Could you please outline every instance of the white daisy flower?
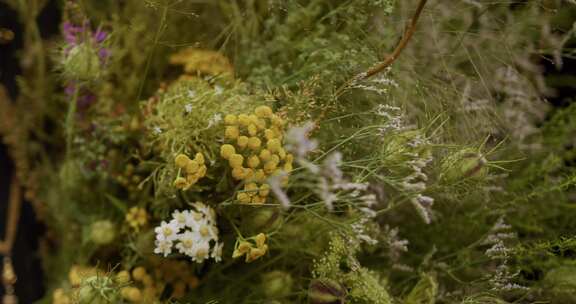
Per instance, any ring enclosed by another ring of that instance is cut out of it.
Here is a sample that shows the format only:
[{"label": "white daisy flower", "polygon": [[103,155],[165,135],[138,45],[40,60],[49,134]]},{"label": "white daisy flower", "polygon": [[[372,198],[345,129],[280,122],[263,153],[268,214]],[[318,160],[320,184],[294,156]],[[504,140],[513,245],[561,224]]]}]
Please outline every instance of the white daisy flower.
[{"label": "white daisy flower", "polygon": [[184,228],[189,221],[190,215],[190,211],[187,210],[183,211],[182,211],[177,210],[172,213],[173,221],[175,221],[176,225],[177,225],[178,229],[180,229]]},{"label": "white daisy flower", "polygon": [[219,232],[216,223],[216,213],[211,207],[201,202],[191,204],[195,209],[182,211],[177,210],[172,213],[172,219],[168,222],[163,221],[160,226],[155,228],[156,236],[156,247],[154,252],[166,256],[171,253],[173,246],[181,253],[191,257],[193,261],[201,263],[210,258],[212,258],[217,262],[221,261],[222,249],[223,244],[218,242],[219,238]]},{"label": "white daisy flower", "polygon": [[154,253],[157,254],[161,254],[165,257],[172,253],[172,248],[173,244],[172,241],[170,241],[165,239],[163,240],[156,240],[155,244],[156,246],[155,250],[154,248]]},{"label": "white daisy flower", "polygon": [[187,255],[192,257],[193,249],[195,241],[196,242],[195,238],[195,234],[189,231],[185,231],[185,232],[179,235],[178,238],[179,242],[176,246],[180,253]]},{"label": "white daisy flower", "polygon": [[209,254],[210,246],[208,242],[201,242],[199,243],[195,243],[192,250],[192,261],[194,261],[198,263],[203,263],[204,261],[205,260],[209,258]]},{"label": "white daisy flower", "polygon": [[162,240],[173,241],[177,239],[177,233],[179,232],[179,228],[177,226],[176,222],[172,221],[168,223],[164,221],[163,220],[160,227],[156,227],[155,230],[156,235],[156,239],[162,241]]}]

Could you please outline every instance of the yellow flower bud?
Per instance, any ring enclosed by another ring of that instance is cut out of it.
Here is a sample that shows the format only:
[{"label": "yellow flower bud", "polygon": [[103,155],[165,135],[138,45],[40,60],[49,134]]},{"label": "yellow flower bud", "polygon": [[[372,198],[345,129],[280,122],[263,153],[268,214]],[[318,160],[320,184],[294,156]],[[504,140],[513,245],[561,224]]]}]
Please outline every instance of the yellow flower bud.
[{"label": "yellow flower bud", "polygon": [[187,164],[185,169],[186,173],[191,174],[193,174],[197,172],[199,168],[199,163],[195,160],[190,160]]},{"label": "yellow flower bud", "polygon": [[237,116],[232,114],[227,114],[224,119],[225,124],[229,125],[233,125],[237,123]]},{"label": "yellow flower bud", "polygon": [[143,276],[142,281],[143,284],[148,287],[153,285],[153,281],[151,276],[147,274]]},{"label": "yellow flower bud", "polygon": [[133,269],[132,274],[133,279],[137,281],[142,281],[142,280],[145,274],[146,276],[146,271],[144,267],[140,266]]},{"label": "yellow flower bud", "polygon": [[288,163],[292,163],[294,159],[294,156],[291,154],[287,154],[286,157],[285,161]]},{"label": "yellow flower bud", "polygon": [[262,119],[258,119],[256,123],[255,124],[259,130],[263,130],[266,129],[266,121]]},{"label": "yellow flower bud", "polygon": [[203,177],[205,176],[207,171],[207,167],[205,165],[201,165],[199,168],[197,173],[196,173],[199,178]]},{"label": "yellow flower bud", "polygon": [[245,136],[240,136],[239,138],[238,136],[237,143],[238,147],[243,148],[245,148],[247,145],[249,141],[249,138]]},{"label": "yellow flower bud", "polygon": [[271,157],[272,154],[271,153],[268,149],[263,149],[262,151],[261,149],[259,156],[262,161],[268,161]]},{"label": "yellow flower bud", "polygon": [[261,197],[263,196],[255,195],[257,196],[252,197],[252,204],[264,204],[266,200],[266,197]]},{"label": "yellow flower bud", "polygon": [[266,162],[264,166],[264,171],[266,174],[270,174],[274,173],[277,167],[277,164],[278,163],[271,160],[267,162]]},{"label": "yellow flower bud", "polygon": [[274,154],[272,155],[271,156],[269,161],[272,161],[276,163],[277,165],[280,161],[280,157],[278,155]]},{"label": "yellow flower bud", "polygon": [[249,115],[250,123],[256,125],[258,124],[258,120],[259,120],[257,116],[253,114],[251,114]]},{"label": "yellow flower bud", "polygon": [[225,144],[221,146],[220,151],[220,155],[225,159],[229,159],[230,156],[236,153],[235,149],[232,145],[228,144]]},{"label": "yellow flower bud", "polygon": [[247,193],[243,192],[237,194],[237,200],[241,202],[241,203],[248,204],[251,202],[251,198]]},{"label": "yellow flower bud", "polygon": [[289,173],[290,172],[293,170],[293,166],[292,163],[285,163],[283,168],[285,172]]},{"label": "yellow flower bud", "polygon": [[256,195],[256,192],[259,188],[257,184],[255,183],[249,183],[245,185],[244,190],[247,191],[246,193],[251,196]]},{"label": "yellow flower bud", "polygon": [[180,168],[185,168],[187,164],[190,160],[189,157],[184,154],[178,154],[175,158],[175,164]]},{"label": "yellow flower bud", "polygon": [[244,114],[240,114],[239,116],[238,114],[238,122],[240,125],[247,126],[250,124],[250,119],[248,115]]},{"label": "yellow flower bud", "polygon": [[232,175],[234,179],[241,180],[245,178],[246,176],[246,172],[244,168],[239,167],[232,169]]},{"label": "yellow flower bud", "polygon": [[267,106],[260,106],[255,109],[255,113],[258,117],[263,118],[268,118],[272,116],[273,112],[271,108]]},{"label": "yellow flower bud", "polygon": [[186,187],[183,188],[183,190],[188,190],[192,185],[196,184],[199,179],[199,176],[196,174],[191,174],[186,177],[187,183]]},{"label": "yellow flower bud", "polygon": [[262,248],[265,244],[267,238],[265,234],[264,233],[260,233],[255,237],[256,245],[258,248]]},{"label": "yellow flower bud", "polygon": [[245,178],[243,179],[248,180],[254,179],[253,178],[254,174],[254,170],[250,168],[246,168],[248,169],[245,169]]},{"label": "yellow flower bud", "polygon": [[246,257],[246,262],[249,263],[265,255],[269,246],[265,245],[261,248],[252,248],[249,252]]},{"label": "yellow flower bud", "polygon": [[269,194],[270,190],[270,186],[267,184],[263,184],[260,186],[259,195],[263,197],[267,197]]},{"label": "yellow flower bud", "polygon": [[279,139],[275,138],[274,139],[268,140],[267,145],[268,150],[270,150],[270,152],[274,152],[273,153],[277,151],[281,148],[281,144]]},{"label": "yellow flower bud", "polygon": [[266,139],[270,140],[275,138],[276,136],[275,132],[271,129],[267,129],[264,131],[264,135]]},{"label": "yellow flower bud", "polygon": [[252,247],[251,243],[245,241],[241,241],[237,247],[235,249],[233,253],[233,258],[237,258],[241,256],[250,251],[251,247]]},{"label": "yellow flower bud", "polygon": [[238,154],[234,154],[230,156],[228,160],[231,167],[234,168],[242,167],[242,164],[244,160],[244,158],[242,155]]},{"label": "yellow flower bud", "polygon": [[258,131],[258,130],[255,124],[250,124],[247,128],[248,132],[250,136],[256,136]]},{"label": "yellow flower bud", "polygon": [[127,284],[130,280],[130,275],[128,271],[124,270],[122,271],[120,271],[116,276],[116,281],[120,284]]},{"label": "yellow flower bud", "polygon": [[261,144],[261,140],[257,137],[250,137],[248,143],[248,147],[253,150],[256,150],[260,148]]},{"label": "yellow flower bud", "polygon": [[181,189],[185,188],[188,184],[186,178],[181,177],[177,177],[173,184],[175,188],[180,189]]},{"label": "yellow flower bud", "polygon": [[238,138],[239,134],[239,130],[237,126],[227,126],[225,130],[225,137],[229,139],[234,139]]},{"label": "yellow flower bud", "polygon": [[283,119],[276,115],[273,115],[271,119],[273,125],[278,126],[276,127],[281,127],[285,124],[284,123]]},{"label": "yellow flower bud", "polygon": [[133,303],[141,303],[142,299],[142,295],[140,290],[138,288],[134,287],[125,287],[121,289],[121,293],[122,297]]},{"label": "yellow flower bud", "polygon": [[282,160],[285,159],[285,158],[287,154],[285,150],[286,149],[280,148],[278,151],[278,155]]},{"label": "yellow flower bud", "polygon": [[257,155],[256,157],[255,155],[253,156],[251,156],[248,160],[248,165],[250,168],[254,168],[258,167],[260,163],[260,160]]},{"label": "yellow flower bud", "polygon": [[257,182],[261,182],[265,181],[266,177],[266,176],[263,170],[261,169],[259,169],[254,173],[253,180]]},{"label": "yellow flower bud", "polygon": [[199,164],[201,165],[205,163],[205,159],[202,153],[198,152],[199,153],[196,153],[194,161],[195,160]]}]

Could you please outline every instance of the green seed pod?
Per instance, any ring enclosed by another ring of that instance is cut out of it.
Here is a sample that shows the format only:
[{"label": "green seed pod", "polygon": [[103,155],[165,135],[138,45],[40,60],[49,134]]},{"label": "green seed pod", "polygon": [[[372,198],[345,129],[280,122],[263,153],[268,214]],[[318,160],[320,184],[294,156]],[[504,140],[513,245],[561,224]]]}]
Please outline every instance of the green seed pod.
[{"label": "green seed pod", "polygon": [[67,54],[64,56],[62,65],[63,75],[72,80],[95,80],[102,74],[100,58],[98,57],[97,50],[87,43],[83,43],[76,46],[69,50]]},{"label": "green seed pod", "polygon": [[281,222],[281,215],[278,209],[274,208],[256,208],[248,217],[247,226],[253,230],[257,232],[268,231],[273,230],[278,227]]},{"label": "green seed pod", "polygon": [[485,166],[488,161],[480,154],[470,149],[466,149],[457,152],[447,157],[442,164],[442,174],[441,178],[448,181],[455,181],[467,178],[481,179],[487,175],[489,169]]},{"label": "green seed pod", "polygon": [[107,220],[100,220],[102,221],[97,221],[92,224],[90,230],[90,237],[93,242],[100,245],[105,245],[111,243],[115,239],[116,235],[115,226],[111,221]]},{"label": "green seed pod", "polygon": [[266,296],[270,298],[278,298],[288,296],[292,290],[293,280],[290,274],[286,272],[282,271],[272,271],[262,275],[262,288]]},{"label": "green seed pod", "polygon": [[345,299],[347,294],[347,290],[343,285],[336,281],[331,279],[324,278],[320,279],[314,279],[310,284],[308,292],[308,300],[310,304],[341,304],[345,303]]},{"label": "green seed pod", "polygon": [[410,160],[412,158],[408,154],[416,154],[422,158],[426,158],[430,157],[432,152],[430,147],[424,139],[425,137],[420,130],[409,130],[398,133],[392,133],[388,135],[385,142],[382,146],[381,152],[385,163],[393,164],[404,163]]},{"label": "green seed pod", "polygon": [[118,297],[117,288],[115,287],[111,278],[104,276],[94,276],[88,278],[82,282],[82,285],[77,289],[76,295],[77,301],[74,303],[83,304],[106,304],[117,303]]},{"label": "green seed pod", "polygon": [[430,274],[422,274],[420,279],[418,283],[414,287],[410,293],[409,293],[404,302],[406,304],[435,304],[436,298],[438,291],[438,285],[435,276]]},{"label": "green seed pod", "polygon": [[555,299],[550,303],[571,303],[574,298],[574,294],[576,294],[576,266],[560,266],[549,271],[546,275],[543,282],[546,287],[545,291],[551,295],[550,299]]}]

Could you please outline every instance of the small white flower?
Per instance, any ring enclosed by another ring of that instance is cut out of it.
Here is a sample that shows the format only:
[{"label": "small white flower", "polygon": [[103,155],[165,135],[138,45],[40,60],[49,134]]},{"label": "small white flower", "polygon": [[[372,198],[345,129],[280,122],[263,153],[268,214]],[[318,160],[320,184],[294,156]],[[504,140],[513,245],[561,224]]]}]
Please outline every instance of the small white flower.
[{"label": "small white flower", "polygon": [[153,128],[153,132],[156,134],[160,134],[162,133],[162,129],[161,128],[156,126],[156,127]]},{"label": "small white flower", "polygon": [[189,103],[185,105],[185,112],[187,113],[191,113],[193,108],[192,104]]},{"label": "small white flower", "polygon": [[224,90],[221,86],[217,85],[216,85],[214,89],[215,91],[215,95],[220,95],[222,94]]},{"label": "small white flower", "polygon": [[176,246],[180,253],[187,255],[191,257],[192,257],[193,253],[193,248],[195,241],[195,234],[189,231],[186,231],[178,236],[179,243]]},{"label": "small white flower", "polygon": [[180,229],[184,228],[188,222],[190,217],[190,211],[186,210],[182,211],[177,210],[172,213],[173,221],[174,221],[176,226]]},{"label": "small white flower", "polygon": [[222,260],[223,243],[216,243],[212,250],[211,257],[217,262],[223,261]]},{"label": "small white flower", "polygon": [[194,261],[198,263],[203,263],[204,261],[205,260],[209,258],[209,254],[210,246],[208,242],[198,242],[193,246],[192,253],[192,261]]},{"label": "small white flower", "polygon": [[[163,221],[160,226],[155,228],[156,236],[156,247],[154,252],[163,254],[166,256],[171,253],[173,244],[180,253],[190,256],[193,261],[200,263],[212,257],[218,262],[221,260],[222,244],[218,243],[219,233],[216,224],[216,215],[215,210],[203,203],[199,202],[192,204],[195,209],[182,211],[178,210],[174,211],[170,222]],[[212,248],[210,244],[214,244]],[[184,232],[180,233],[181,229]]]},{"label": "small white flower", "polygon": [[156,239],[160,241],[165,240],[169,241],[173,241],[177,239],[177,234],[179,231],[179,229],[176,223],[172,221],[168,223],[164,221],[163,220],[160,227],[156,227],[155,230],[156,235]]},{"label": "small white flower", "polygon": [[187,93],[188,97],[191,98],[195,98],[197,94],[196,93],[194,90],[189,90]]},{"label": "small white flower", "polygon": [[154,253],[157,254],[161,254],[165,257],[167,257],[170,253],[171,255],[172,250],[173,242],[165,239],[163,240],[156,240],[155,244],[156,246],[155,250],[154,248]]}]

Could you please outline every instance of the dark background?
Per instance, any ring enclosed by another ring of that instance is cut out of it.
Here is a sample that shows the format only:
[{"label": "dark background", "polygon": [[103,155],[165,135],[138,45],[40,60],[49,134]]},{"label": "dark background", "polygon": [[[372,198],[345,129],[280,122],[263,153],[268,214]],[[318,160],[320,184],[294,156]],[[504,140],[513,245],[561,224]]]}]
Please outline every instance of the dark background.
[{"label": "dark background", "polygon": [[[25,201],[22,205],[17,234],[12,254],[13,261],[18,280],[16,284],[16,292],[20,304],[32,303],[44,295],[43,276],[38,250],[38,241],[42,234],[43,228],[36,220],[32,205]],[[0,44],[0,83],[7,89],[12,100],[16,100],[18,93],[16,78],[20,73],[18,57],[18,52],[22,47],[22,30],[18,19],[18,15],[5,4],[0,1],[0,28],[7,28],[15,33],[14,40],[6,44]],[[14,168],[6,147],[0,143],[0,238],[4,239],[10,184]],[[48,38],[58,34],[60,14],[55,1],[51,1],[38,19],[42,36]],[[3,287],[0,283],[0,296],[4,293]],[[3,264],[0,263],[0,270]]]}]

